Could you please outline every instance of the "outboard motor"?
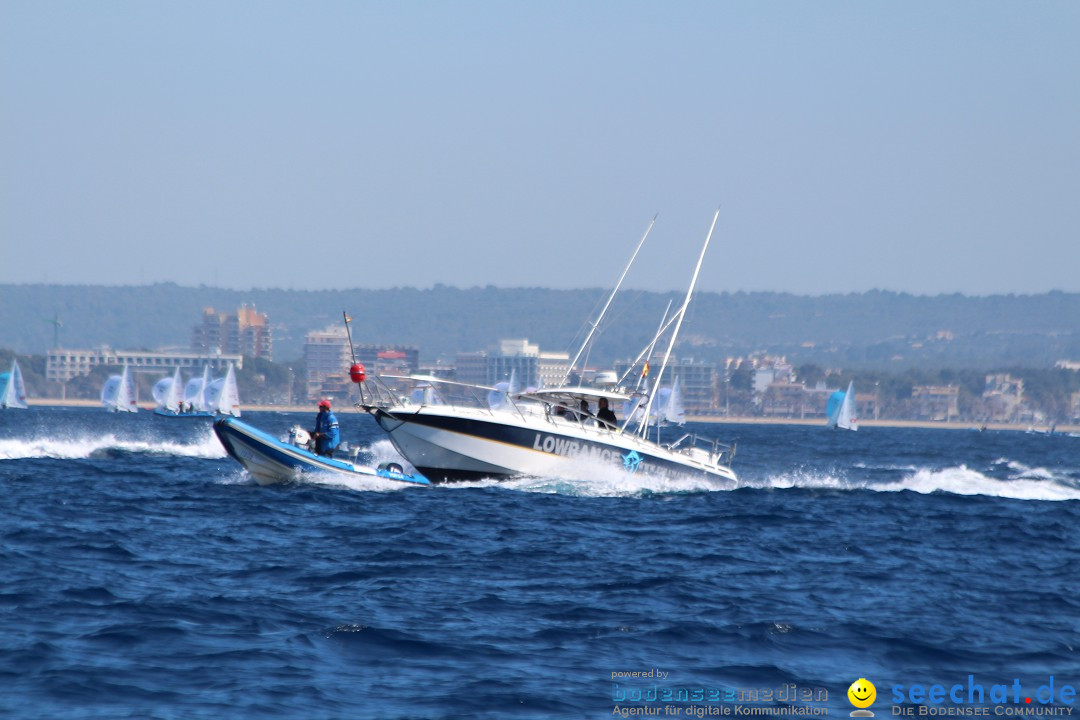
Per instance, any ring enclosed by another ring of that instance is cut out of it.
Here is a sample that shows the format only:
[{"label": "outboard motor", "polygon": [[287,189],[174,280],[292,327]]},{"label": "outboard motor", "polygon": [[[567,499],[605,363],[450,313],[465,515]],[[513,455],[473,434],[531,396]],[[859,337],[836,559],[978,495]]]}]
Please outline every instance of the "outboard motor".
[{"label": "outboard motor", "polygon": [[310,434],[299,425],[295,425],[289,429],[288,438],[288,443],[306,450],[310,450],[311,440]]}]

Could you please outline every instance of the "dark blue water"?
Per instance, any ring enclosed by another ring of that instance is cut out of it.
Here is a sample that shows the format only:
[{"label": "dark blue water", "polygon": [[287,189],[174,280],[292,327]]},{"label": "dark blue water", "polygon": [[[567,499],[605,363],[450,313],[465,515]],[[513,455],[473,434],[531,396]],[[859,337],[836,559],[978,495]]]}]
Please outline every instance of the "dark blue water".
[{"label": "dark blue water", "polygon": [[[818,704],[834,716],[848,716],[847,686],[860,677],[877,685],[877,717],[890,716],[893,685],[975,683],[1020,683],[1028,697],[1045,683],[1080,684],[1080,438],[1017,433],[865,428],[856,434],[786,426],[698,426],[698,430],[737,440],[741,489],[718,492],[608,473],[576,478],[528,478],[507,483],[376,491],[327,481],[259,487],[222,452],[206,421],[108,415],[96,410],[31,409],[0,414],[0,718],[607,718],[618,708],[654,709],[681,718],[712,702],[651,703],[649,692],[702,689],[727,693],[813,687],[828,693]],[[369,417],[342,412],[344,434],[380,460],[394,453]],[[244,419],[275,434],[314,416],[249,413]],[[612,676],[659,669],[664,678]]]}]

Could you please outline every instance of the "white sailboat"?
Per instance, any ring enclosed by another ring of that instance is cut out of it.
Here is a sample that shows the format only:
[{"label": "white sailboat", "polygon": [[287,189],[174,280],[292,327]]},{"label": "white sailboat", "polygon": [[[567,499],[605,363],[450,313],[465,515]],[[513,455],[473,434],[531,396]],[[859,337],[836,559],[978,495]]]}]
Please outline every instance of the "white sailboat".
[{"label": "white sailboat", "polygon": [[[445,381],[429,376],[393,377],[370,376],[362,385],[361,407],[373,416],[401,454],[431,481],[510,477],[515,475],[566,476],[581,461],[612,464],[628,472],[676,478],[700,478],[724,487],[737,485],[737,478],[730,466],[733,452],[730,446],[688,434],[666,445],[647,438],[656,395],[699,275],[720,211],[715,214],[699,258],[681,308],[672,317],[674,328],[662,366],[651,388],[646,388],[646,401],[639,428],[628,430],[629,421],[613,428],[597,420],[594,414],[602,398],[611,407],[622,407],[633,388],[556,387],[515,393],[506,387],[490,387]],[[444,404],[420,405],[401,403],[401,393],[386,384],[405,380],[448,387]],[[669,405],[655,405],[677,417],[680,413]],[[603,315],[603,310],[586,339],[586,347]],[[586,350],[584,345],[570,369]],[[475,402],[469,403],[464,398],[471,394]]]},{"label": "white sailboat", "polygon": [[229,363],[226,376],[215,380],[208,385],[205,395],[205,410],[217,415],[230,415],[236,417],[241,417],[240,404],[233,363]]},{"label": "white sailboat", "polygon": [[183,394],[184,388],[182,381],[179,367],[176,367],[173,377],[161,379],[153,388],[153,396],[158,405],[155,409],[155,414],[172,416],[179,415],[182,411]]},{"label": "white sailboat", "polygon": [[830,396],[827,403],[827,427],[854,431],[858,431],[858,426],[856,414],[855,394],[852,381],[845,392],[837,391]]},{"label": "white sailboat", "polygon": [[214,415],[209,410],[206,400],[206,395],[210,382],[209,365],[205,364],[201,377],[192,377],[184,387],[184,401],[186,408],[180,415],[188,417],[208,417]]},{"label": "white sailboat", "polygon": [[22,373],[17,361],[13,359],[12,370],[8,373],[0,374],[0,383],[3,387],[0,397],[0,408],[7,409],[26,409],[26,391]]},{"label": "white sailboat", "polygon": [[110,412],[137,412],[136,393],[133,379],[125,362],[121,375],[110,376],[103,387],[101,398],[102,405]]},{"label": "white sailboat", "polygon": [[683,425],[685,421],[685,411],[681,395],[679,380],[677,375],[671,388],[660,388],[658,402],[660,409],[656,414],[656,422],[677,425]]}]

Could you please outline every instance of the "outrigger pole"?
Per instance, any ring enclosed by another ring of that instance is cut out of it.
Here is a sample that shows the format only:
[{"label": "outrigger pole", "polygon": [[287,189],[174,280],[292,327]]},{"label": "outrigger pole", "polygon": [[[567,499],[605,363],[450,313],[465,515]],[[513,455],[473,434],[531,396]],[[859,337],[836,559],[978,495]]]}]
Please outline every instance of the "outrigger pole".
[{"label": "outrigger pole", "polygon": [[343,318],[346,330],[352,362],[350,369],[350,376],[357,385],[360,395],[361,404],[365,404],[363,385],[364,374],[363,367],[357,363],[353,343],[351,337],[351,332],[350,325],[351,319],[343,309]]},{"label": "outrigger pole", "polygon": [[[647,382],[645,369],[648,365],[648,361],[651,357],[656,344],[663,333],[674,319],[673,316],[669,321],[668,316],[672,302],[669,300],[666,307],[657,332],[649,344],[642,351],[619,380],[618,386],[622,384],[641,359],[645,357],[645,365],[635,384],[634,391],[635,396],[640,389],[642,381]],[[632,421],[640,403],[640,398],[638,404],[633,405],[633,410],[629,412],[619,432],[624,432]],[[639,420],[639,425],[643,422],[647,423],[647,419]]]},{"label": "outrigger pole", "polygon": [[588,347],[598,327],[636,258],[645,240],[650,233],[658,217],[658,213],[653,217],[613,290],[595,322],[590,323],[591,327],[581,347],[570,364],[566,374],[563,379],[563,386],[567,383],[570,376],[582,355]]},{"label": "outrigger pole", "polygon": [[[706,239],[698,259],[692,279],[683,303],[677,314],[678,319],[671,337],[660,369],[653,384],[653,388],[658,388],[661,381],[680,330],[688,306],[691,300],[706,252],[715,228],[720,211],[718,207],[715,214]],[[645,421],[642,426],[642,436],[644,437],[648,427],[648,420],[656,393],[651,391],[645,410]]]}]

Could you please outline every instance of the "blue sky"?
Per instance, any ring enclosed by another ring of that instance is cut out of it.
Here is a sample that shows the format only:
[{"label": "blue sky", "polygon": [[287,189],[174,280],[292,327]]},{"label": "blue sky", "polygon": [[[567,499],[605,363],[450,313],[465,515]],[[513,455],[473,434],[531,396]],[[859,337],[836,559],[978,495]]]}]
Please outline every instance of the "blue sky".
[{"label": "blue sky", "polygon": [[723,210],[699,286],[712,291],[771,290],[808,294],[886,289],[923,294],[1080,291],[1080,2],[270,2],[65,2],[0,0],[0,282],[139,284],[153,282],[298,289],[450,285],[610,287],[653,214],[660,219],[626,285],[653,290],[684,289],[716,206]]}]

